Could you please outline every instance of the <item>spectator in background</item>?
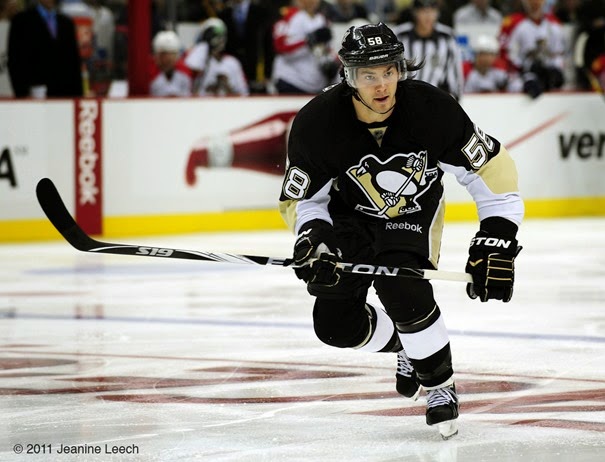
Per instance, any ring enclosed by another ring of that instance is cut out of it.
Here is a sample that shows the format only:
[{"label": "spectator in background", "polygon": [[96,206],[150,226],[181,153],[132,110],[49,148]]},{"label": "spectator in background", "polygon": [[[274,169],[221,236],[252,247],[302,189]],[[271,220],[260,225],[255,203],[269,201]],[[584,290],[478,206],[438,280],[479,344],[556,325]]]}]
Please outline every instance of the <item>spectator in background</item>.
[{"label": "spectator in background", "polygon": [[100,0],[87,0],[87,4],[90,6],[93,17],[96,53],[99,59],[106,59],[110,62],[113,58],[113,52],[115,29],[115,20],[113,12],[104,4],[107,2]]},{"label": "spectator in background", "polygon": [[88,80],[84,79],[86,95],[105,95],[112,79],[112,70],[115,28],[114,13],[104,5],[105,1],[97,0],[60,0],[60,11],[72,18],[75,24],[80,50],[80,56],[85,66]]},{"label": "spectator in background", "polygon": [[10,20],[16,13],[20,11],[21,7],[20,6],[20,2],[17,0],[0,0],[0,20]]},{"label": "spectator in background", "polygon": [[238,59],[224,52],[227,39],[227,30],[223,21],[217,18],[210,18],[202,23],[200,41],[190,50],[185,59],[185,64],[195,75],[193,87],[193,94],[203,96],[247,96],[249,92],[248,84],[241,64]]},{"label": "spectator in background", "polygon": [[522,88],[519,79],[512,76],[505,70],[496,66],[496,62],[500,52],[498,40],[494,37],[485,35],[479,35],[473,44],[474,60],[472,69],[465,80],[464,93],[482,93],[512,91],[520,91]]},{"label": "spectator in background", "polygon": [[155,69],[152,70],[152,80],[150,86],[150,92],[151,96],[163,97],[176,96],[191,96],[192,90],[192,79],[186,71],[177,67],[177,65],[181,52],[181,42],[177,34],[172,31],[161,31],[156,34],[153,40],[153,48]]},{"label": "spectator in background", "polygon": [[578,11],[583,0],[558,0],[555,5],[553,9],[554,14],[562,23],[567,24],[575,25],[578,21]]},{"label": "spectator in background", "polygon": [[219,17],[225,23],[227,30],[227,42],[225,51],[238,59],[242,65],[252,93],[264,93],[266,89],[266,83],[270,78],[274,53],[272,44],[271,29],[272,24],[270,12],[262,5],[246,0],[233,0],[219,13]]},{"label": "spectator in background", "polygon": [[335,0],[326,10],[326,16],[329,21],[335,23],[347,23],[357,19],[363,19],[368,20],[368,12],[364,6],[356,0]]},{"label": "spectator in background", "polygon": [[216,17],[222,7],[224,2],[221,0],[186,0],[179,5],[182,12],[181,16],[183,17],[184,21],[193,22],[202,22],[209,18]]},{"label": "spectator in background", "polygon": [[457,99],[461,96],[463,88],[462,58],[452,29],[437,22],[439,15],[438,2],[434,0],[414,0],[412,13],[414,21],[402,24],[393,29],[399,40],[403,43],[407,59],[415,58],[424,62],[424,66],[414,74],[416,78],[429,83],[449,93]]},{"label": "spectator in background", "polygon": [[559,22],[553,15],[544,13],[544,6],[545,0],[523,0],[525,12],[507,16],[503,21],[500,37],[502,56],[507,63],[509,72],[520,72],[523,82],[524,90],[530,97],[535,98],[544,92],[562,88],[564,81],[563,72],[566,46],[563,30]]},{"label": "spectator in background", "polygon": [[501,13],[496,9],[490,6],[490,0],[470,0],[467,5],[463,6],[455,11],[453,19],[454,28],[463,25],[491,25],[500,26],[503,18]]},{"label": "spectator in background", "polygon": [[278,93],[287,94],[316,94],[329,85],[335,82],[340,65],[335,54],[331,48],[332,33],[326,18],[318,12],[321,0],[295,0],[294,6],[285,10],[283,17],[274,25],[273,36],[276,55],[274,62],[272,79]]},{"label": "spectator in background", "polygon": [[15,97],[21,98],[30,96],[38,98],[53,97],[83,97],[82,67],[74,23],[69,17],[57,11],[57,0],[39,0],[31,7],[17,14],[12,18],[8,41],[8,66],[11,83]]},{"label": "spectator in background", "polygon": [[574,45],[574,64],[577,70],[578,82],[581,89],[596,91],[604,93],[605,85],[605,0],[586,0],[581,6],[578,12],[579,22],[579,32]]}]

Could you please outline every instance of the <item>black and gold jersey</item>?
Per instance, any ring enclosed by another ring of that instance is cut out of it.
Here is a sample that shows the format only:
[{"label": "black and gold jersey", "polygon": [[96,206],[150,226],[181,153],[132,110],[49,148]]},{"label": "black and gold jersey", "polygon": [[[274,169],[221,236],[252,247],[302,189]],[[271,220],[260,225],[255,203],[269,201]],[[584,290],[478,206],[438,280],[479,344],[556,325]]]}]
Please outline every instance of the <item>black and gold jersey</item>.
[{"label": "black and gold jersey", "polygon": [[289,227],[296,233],[304,223],[318,218],[333,224],[333,218],[340,215],[354,216],[367,223],[383,223],[386,229],[410,229],[409,248],[426,256],[434,262],[436,257],[431,250],[431,240],[440,239],[444,212],[444,192],[442,177],[445,171],[454,174],[460,184],[466,187],[476,203],[480,220],[494,215],[506,218],[519,225],[523,215],[523,203],[518,192],[516,168],[510,155],[498,140],[487,134],[474,124],[453,97],[421,81],[407,80],[399,83],[394,111],[384,122],[369,124],[358,121],[353,107],[351,89],[345,84],[339,84],[317,96],[301,109],[295,118],[289,136],[287,165],[280,198],[280,210]]}]

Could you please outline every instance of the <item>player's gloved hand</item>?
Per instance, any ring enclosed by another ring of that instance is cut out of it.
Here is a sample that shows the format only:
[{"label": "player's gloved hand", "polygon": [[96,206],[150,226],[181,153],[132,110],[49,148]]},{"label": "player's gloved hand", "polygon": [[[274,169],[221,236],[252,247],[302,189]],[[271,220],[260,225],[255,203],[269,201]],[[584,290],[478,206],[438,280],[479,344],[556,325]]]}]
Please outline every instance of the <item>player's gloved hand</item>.
[{"label": "player's gloved hand", "polygon": [[472,299],[479,297],[482,302],[492,299],[497,299],[507,303],[512,298],[514,281],[514,260],[522,248],[515,238],[518,227],[509,220],[498,217],[491,217],[483,220],[479,231],[471,241],[469,251],[469,256],[465,270],[472,275],[474,283],[468,283],[466,289],[468,296]]},{"label": "player's gloved hand", "polygon": [[329,223],[319,219],[315,219],[303,225],[300,230],[295,243],[294,250],[294,259],[296,264],[301,266],[295,269],[296,276],[308,283],[330,286],[336,285],[340,279],[341,270],[336,264],[341,261],[340,250],[336,247],[333,229]]},{"label": "player's gloved hand", "polygon": [[320,27],[307,35],[307,45],[311,48],[319,44],[325,44],[331,42],[332,38],[332,32],[330,28],[326,27]]}]

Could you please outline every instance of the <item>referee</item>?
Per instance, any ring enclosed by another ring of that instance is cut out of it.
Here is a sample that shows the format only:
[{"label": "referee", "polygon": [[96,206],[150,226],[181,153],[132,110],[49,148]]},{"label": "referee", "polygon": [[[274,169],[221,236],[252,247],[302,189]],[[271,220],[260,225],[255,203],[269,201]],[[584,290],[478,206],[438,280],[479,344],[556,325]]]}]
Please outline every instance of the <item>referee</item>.
[{"label": "referee", "polygon": [[407,22],[397,26],[393,30],[397,35],[398,39],[403,43],[407,59],[424,60],[424,67],[415,73],[416,79],[427,82],[449,93],[458,100],[462,93],[463,87],[462,58],[452,29],[442,24],[437,22],[439,12],[437,0],[414,0],[412,10],[413,22]]}]

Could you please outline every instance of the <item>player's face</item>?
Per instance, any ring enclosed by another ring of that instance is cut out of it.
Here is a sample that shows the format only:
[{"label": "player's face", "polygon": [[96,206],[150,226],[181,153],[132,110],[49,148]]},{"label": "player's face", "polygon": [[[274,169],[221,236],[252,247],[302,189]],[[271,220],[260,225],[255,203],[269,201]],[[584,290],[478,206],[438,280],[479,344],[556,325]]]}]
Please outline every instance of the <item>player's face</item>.
[{"label": "player's face", "polygon": [[357,70],[355,82],[357,90],[360,96],[370,107],[378,112],[382,112],[387,109],[392,107],[394,103],[396,90],[400,75],[395,64],[387,64],[389,65],[360,68]]},{"label": "player's face", "polygon": [[497,57],[496,53],[486,52],[481,52],[476,53],[475,58],[475,66],[479,69],[487,70],[492,67]]},{"label": "player's face", "polygon": [[174,69],[179,57],[178,53],[174,52],[168,52],[162,51],[157,53],[156,53],[155,57],[158,68],[163,72],[169,71]]}]

